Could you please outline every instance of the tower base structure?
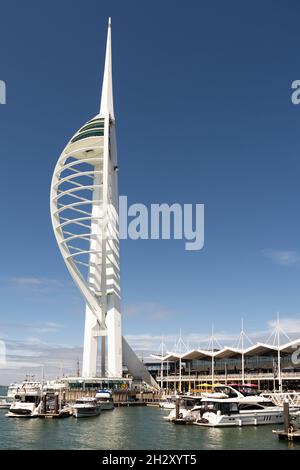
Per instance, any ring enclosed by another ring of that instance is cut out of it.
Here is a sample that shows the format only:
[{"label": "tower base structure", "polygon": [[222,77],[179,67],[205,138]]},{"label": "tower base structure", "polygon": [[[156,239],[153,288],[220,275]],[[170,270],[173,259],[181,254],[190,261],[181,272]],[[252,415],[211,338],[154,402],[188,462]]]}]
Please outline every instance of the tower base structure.
[{"label": "tower base structure", "polygon": [[[97,358],[98,336],[93,336],[93,331],[90,327],[92,323],[92,318],[89,319],[88,315],[86,315],[86,325],[88,328],[85,333],[82,375],[83,379],[98,379],[102,381],[116,381],[123,380],[123,373],[122,368],[117,374],[111,373],[111,369],[108,368],[111,363],[113,367],[117,363],[118,365],[120,357],[109,361],[110,353],[115,351],[115,343],[109,350],[109,341],[108,343],[107,354],[108,370],[104,372],[103,364],[105,361],[105,356],[103,359],[103,354],[105,354],[105,349],[101,348],[100,360],[101,366],[101,372],[97,373]],[[123,364],[127,369],[130,375],[132,375],[133,379],[145,382],[148,385],[155,388],[159,388],[157,383],[130,346],[124,337],[122,337],[122,342],[120,346],[120,354],[123,359]],[[114,323],[120,319],[113,317]]]}]

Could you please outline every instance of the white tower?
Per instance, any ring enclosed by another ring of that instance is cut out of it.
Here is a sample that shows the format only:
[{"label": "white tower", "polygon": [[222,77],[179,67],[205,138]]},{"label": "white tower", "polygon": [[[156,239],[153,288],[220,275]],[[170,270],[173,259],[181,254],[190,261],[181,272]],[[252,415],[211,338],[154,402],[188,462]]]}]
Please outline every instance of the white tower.
[{"label": "white tower", "polygon": [[121,334],[119,247],[118,222],[118,204],[117,157],[115,133],[115,122],[113,102],[111,44],[111,23],[109,19],[104,73],[100,109],[99,113],[80,128],[71,139],[61,154],[55,168],[51,185],[50,205],[52,224],[58,245],[69,272],[82,294],[86,302],[83,362],[83,377],[99,377],[97,366],[98,346],[101,341],[101,377],[122,378],[122,357],[130,373],[136,378],[143,380],[154,387],[159,387]]},{"label": "white tower", "polygon": [[51,213],[53,229],[61,252],[70,274],[86,300],[86,311],[82,376],[87,377],[96,377],[99,336],[101,340],[101,376],[122,377],[122,347],[120,301],[119,243],[118,232],[118,210],[117,157],[115,133],[115,121],[113,103],[111,47],[111,23],[109,19],[105,62],[100,111],[95,117],[82,126],[70,140],[60,156],[54,171],[51,188]]}]

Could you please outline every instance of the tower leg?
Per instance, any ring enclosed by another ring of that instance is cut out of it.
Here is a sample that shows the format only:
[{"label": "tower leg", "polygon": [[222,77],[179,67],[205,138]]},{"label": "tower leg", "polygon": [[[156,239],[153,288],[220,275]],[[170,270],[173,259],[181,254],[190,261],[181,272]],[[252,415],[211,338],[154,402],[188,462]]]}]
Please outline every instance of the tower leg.
[{"label": "tower leg", "polygon": [[107,337],[107,362],[108,376],[115,377],[122,377],[122,348],[121,325],[121,317],[120,310],[118,307],[119,302],[115,295],[113,294],[108,296],[107,313],[106,317]]},{"label": "tower leg", "polygon": [[101,377],[105,377],[105,372],[106,372],[105,368],[106,350],[106,338],[105,336],[101,336]]},{"label": "tower leg", "polygon": [[85,327],[84,337],[84,341],[83,360],[82,373],[83,377],[96,377],[96,367],[98,347],[97,326],[97,320],[87,304],[86,308]]}]

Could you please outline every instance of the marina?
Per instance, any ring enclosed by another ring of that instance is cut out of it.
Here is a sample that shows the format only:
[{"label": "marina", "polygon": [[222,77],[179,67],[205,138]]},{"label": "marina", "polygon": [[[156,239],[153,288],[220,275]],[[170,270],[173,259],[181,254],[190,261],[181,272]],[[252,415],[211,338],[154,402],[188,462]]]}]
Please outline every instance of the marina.
[{"label": "marina", "polygon": [[[147,433],[143,432],[143,449],[147,448],[145,443],[158,449],[157,430],[163,435],[164,449],[175,448],[179,449],[177,439],[181,432],[173,431],[172,428],[187,428],[187,433],[183,431],[183,449],[209,449],[209,440],[215,437],[222,438],[228,449],[244,449],[259,448],[257,440],[263,435],[265,441],[262,448],[266,449],[266,441],[271,448],[276,448],[286,441],[290,444],[297,445],[299,433],[298,425],[300,416],[300,406],[290,406],[287,400],[282,407],[261,394],[251,386],[233,387],[219,384],[195,394],[179,395],[148,394],[143,392],[136,393],[134,401],[114,403],[114,394],[108,389],[97,390],[93,396],[83,396],[72,401],[65,401],[66,391],[60,387],[60,392],[50,393],[45,392],[45,385],[37,391],[39,382],[35,381],[35,392],[30,386],[24,387],[25,381],[18,390],[27,388],[28,395],[24,392],[22,399],[17,394],[7,413],[0,409],[0,440],[3,432],[0,448],[10,448],[9,436],[15,432],[26,432],[27,423],[43,422],[42,426],[28,424],[33,439],[38,440],[31,444],[37,449],[41,448],[44,433],[51,432],[47,421],[63,422],[59,428],[55,427],[55,437],[58,430],[62,435],[62,442],[71,450],[73,445],[72,440],[66,443],[67,435],[71,431],[70,439],[75,438],[72,432],[81,434],[81,430],[99,429],[94,420],[100,423],[100,429],[106,428],[106,439],[110,439],[110,433],[118,432],[118,446],[122,445],[126,446],[128,427],[132,426],[129,435],[133,433],[135,437],[135,446],[139,447],[138,429],[142,422],[147,428]],[[77,422],[78,418],[80,423],[89,422],[88,429],[85,424],[74,430],[72,422]],[[14,388],[14,384],[9,388],[1,388],[3,396]],[[94,448],[92,443],[85,442],[81,448]],[[225,434],[212,434],[208,429],[220,430]],[[233,441],[229,429],[235,429],[236,434]],[[22,440],[22,449],[32,448]],[[241,430],[245,431],[247,441],[242,440]],[[98,449],[105,449],[106,444],[102,442]],[[194,430],[198,428],[198,441]],[[190,434],[191,439],[187,445],[186,441]],[[8,434],[4,436],[4,429],[8,429]],[[284,429],[278,428],[279,424],[284,425]],[[257,431],[265,427],[265,432]],[[255,432],[247,431],[251,427]],[[114,448],[110,442],[110,449]],[[127,447],[114,447],[120,449]]]},{"label": "marina", "polygon": [[0,411],[0,449],[7,449],[120,449],[175,449],[182,450],[196,449],[203,450],[221,449],[242,450],[248,449],[287,450],[291,448],[300,449],[300,444],[281,441],[272,432],[272,426],[265,426],[234,428],[200,428],[196,426],[175,426],[162,418],[168,413],[158,408],[142,406],[144,407],[120,407],[109,413],[102,412],[99,417],[84,419],[44,420],[38,419],[28,420],[6,419],[4,410]]}]

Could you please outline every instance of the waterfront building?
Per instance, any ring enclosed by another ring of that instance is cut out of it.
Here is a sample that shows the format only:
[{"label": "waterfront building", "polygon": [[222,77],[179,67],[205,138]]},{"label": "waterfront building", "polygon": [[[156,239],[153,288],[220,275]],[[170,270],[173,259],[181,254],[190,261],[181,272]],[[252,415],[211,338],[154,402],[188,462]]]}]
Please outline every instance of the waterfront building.
[{"label": "waterfront building", "polygon": [[196,390],[204,383],[212,384],[219,383],[227,384],[232,383],[249,383],[256,384],[259,390],[300,390],[300,365],[296,358],[300,343],[300,338],[280,345],[263,343],[257,343],[245,348],[224,347],[217,349],[192,349],[181,352],[169,352],[164,355],[153,355],[153,362],[147,364],[148,369],[153,375],[162,388],[175,389],[182,391]]}]

